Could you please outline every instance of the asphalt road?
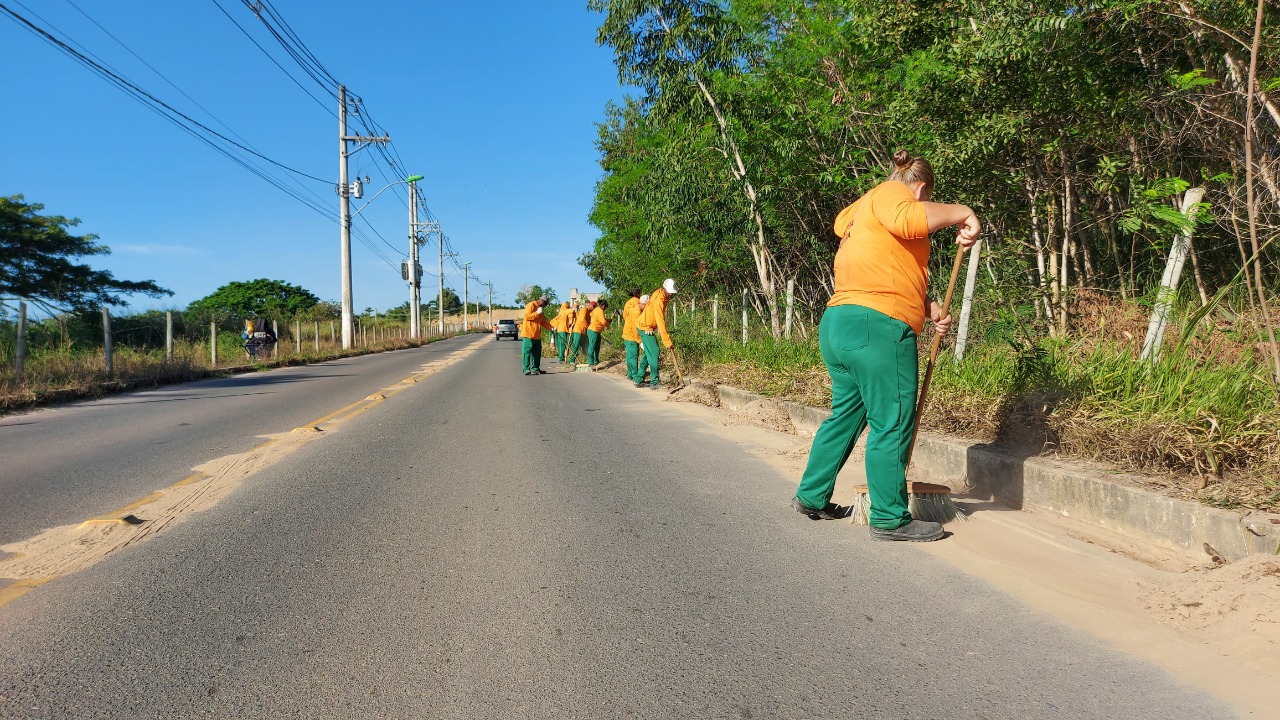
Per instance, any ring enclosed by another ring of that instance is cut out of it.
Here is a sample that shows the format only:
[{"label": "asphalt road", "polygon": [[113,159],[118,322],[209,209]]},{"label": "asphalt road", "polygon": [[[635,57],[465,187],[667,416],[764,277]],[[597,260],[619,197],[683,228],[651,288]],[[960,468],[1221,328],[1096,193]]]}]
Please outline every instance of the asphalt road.
[{"label": "asphalt road", "polygon": [[[786,507],[794,483],[655,394],[591,374],[520,375],[517,343],[484,342],[475,352],[268,467],[216,505],[81,572],[57,579],[0,608],[0,718],[931,718],[1230,718],[1223,706],[1080,632],[1062,626],[907,544],[875,543],[848,522],[812,522]],[[167,405],[118,402],[82,411],[136,413],[127,422],[147,434],[146,409]],[[301,396],[331,395],[332,377],[297,382]],[[334,396],[297,412],[314,418],[339,407],[344,399]],[[351,362],[327,375],[360,374],[362,366]],[[234,430],[223,430],[217,443],[236,444]],[[206,398],[198,406],[217,409],[222,401]],[[189,386],[168,392],[209,393]]]}]

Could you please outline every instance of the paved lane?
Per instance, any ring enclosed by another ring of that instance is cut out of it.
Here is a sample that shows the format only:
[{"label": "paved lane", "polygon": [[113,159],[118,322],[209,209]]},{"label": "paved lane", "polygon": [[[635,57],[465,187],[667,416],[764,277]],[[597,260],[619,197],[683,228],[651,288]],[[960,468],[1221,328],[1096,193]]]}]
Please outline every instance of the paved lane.
[{"label": "paved lane", "polygon": [[659,397],[595,375],[520,376],[517,345],[491,342],[462,362],[446,368],[258,474],[220,504],[74,575],[50,583],[0,608],[0,717],[721,718],[1219,718],[1230,714],[1205,696],[1178,686],[1159,670],[1110,651],[1092,638],[1056,624],[908,545],[875,543],[845,522],[811,522],[786,508],[792,482]]},{"label": "paved lane", "polygon": [[117,508],[186,477],[193,466],[230,453],[241,452],[262,442],[258,436],[288,431],[398,381],[424,364],[474,339],[454,338],[414,349],[348,358],[319,364],[231,376],[126,394],[0,418],[0,545],[33,536],[45,528],[79,522]]}]

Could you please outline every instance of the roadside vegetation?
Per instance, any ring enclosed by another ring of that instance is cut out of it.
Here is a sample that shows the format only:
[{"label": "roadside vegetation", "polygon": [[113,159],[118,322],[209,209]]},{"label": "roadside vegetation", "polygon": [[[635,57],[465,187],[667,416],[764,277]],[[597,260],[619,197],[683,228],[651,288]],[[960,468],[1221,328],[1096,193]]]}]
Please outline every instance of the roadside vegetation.
[{"label": "roadside vegetation", "polygon": [[[167,359],[164,344],[165,313],[152,312],[114,318],[112,372],[107,373],[100,318],[61,316],[28,326],[28,355],[21,380],[15,377],[11,362],[15,355],[13,323],[0,322],[0,357],[9,358],[0,380],[0,414],[70,400],[95,398],[130,389],[146,388],[229,374],[303,364],[424,345],[451,335],[414,340],[407,338],[407,326],[394,321],[377,322],[369,316],[356,319],[365,323],[366,334],[357,333],[357,346],[344,351],[338,342],[330,340],[328,321],[321,327],[319,349],[316,345],[316,322],[277,321],[281,335],[273,350],[251,359],[241,338],[242,320],[236,319],[219,322],[216,366],[209,342],[209,323],[200,316],[188,327],[185,313],[175,313],[175,335],[172,357]],[[301,330],[301,344],[296,333]]]},{"label": "roadside vegetation", "polygon": [[[1226,507],[1280,509],[1280,283],[1280,14],[1267,2],[1113,0],[1091,3],[958,2],[944,5],[884,0],[739,0],[719,2],[591,0],[602,16],[598,41],[614,51],[620,78],[637,88],[633,96],[606,108],[598,138],[602,171],[591,218],[601,237],[579,262],[616,300],[632,288],[655,289],[666,276],[676,278],[677,343],[688,373],[811,404],[829,403],[829,384],[816,346],[817,325],[832,290],[835,214],[886,177],[888,160],[898,147],[931,160],[938,176],[935,200],[968,204],[984,222],[981,244],[963,269],[951,312],[969,311],[963,359],[950,352],[962,329],[957,327],[941,357],[923,424],[929,429],[1004,444],[1020,454],[1054,453],[1145,473],[1166,492]],[[930,295],[943,296],[955,254],[953,234],[934,237]],[[1152,313],[1167,305],[1169,321],[1161,341],[1142,353]],[[793,299],[792,340],[784,339],[788,296]],[[718,301],[719,333],[709,331],[712,301]],[[746,305],[750,340],[741,344],[742,305]]]}]

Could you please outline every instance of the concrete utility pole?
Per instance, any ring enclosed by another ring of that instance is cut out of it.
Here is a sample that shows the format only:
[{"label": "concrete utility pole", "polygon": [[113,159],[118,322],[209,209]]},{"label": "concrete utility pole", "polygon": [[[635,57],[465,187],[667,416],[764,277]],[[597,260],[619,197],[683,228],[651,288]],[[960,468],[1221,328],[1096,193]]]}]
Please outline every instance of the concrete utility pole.
[{"label": "concrete utility pole", "polygon": [[417,193],[416,182],[409,182],[409,249],[408,276],[410,291],[409,309],[410,331],[410,336],[415,339],[419,337],[421,329],[420,300],[420,288],[421,270],[418,261],[418,251],[419,245],[417,215]]},{"label": "concrete utility pole", "polygon": [[463,332],[469,331],[469,312],[468,308],[469,302],[469,278],[470,274],[469,269],[471,263],[463,263],[464,285],[464,315]]},{"label": "concrete utility pole", "polygon": [[350,243],[351,218],[350,209],[350,196],[354,190],[357,198],[361,196],[362,190],[358,181],[353,184],[348,184],[348,143],[385,143],[390,141],[389,137],[347,136],[347,103],[345,86],[339,86],[340,160],[339,183],[337,189],[340,200],[341,305],[342,343],[343,349],[350,349],[353,344],[353,308]]},{"label": "concrete utility pole", "polygon": [[493,302],[492,283],[491,280],[488,284],[489,290],[489,319],[488,323],[491,328],[493,327]]}]

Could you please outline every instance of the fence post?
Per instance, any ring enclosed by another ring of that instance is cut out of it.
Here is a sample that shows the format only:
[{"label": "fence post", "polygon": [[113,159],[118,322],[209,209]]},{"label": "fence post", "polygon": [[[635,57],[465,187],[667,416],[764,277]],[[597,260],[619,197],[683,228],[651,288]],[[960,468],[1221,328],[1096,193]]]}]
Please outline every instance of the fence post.
[{"label": "fence post", "polygon": [[330,342],[332,345],[335,341],[335,323],[332,319],[330,322]]},{"label": "fence post", "polygon": [[216,368],[218,363],[217,356],[217,337],[216,320],[210,320],[210,341],[211,363],[212,367]]},{"label": "fence post", "polygon": [[319,325],[318,321],[314,321],[314,332],[315,350],[318,354],[320,350],[320,336]]},{"label": "fence post", "polygon": [[747,298],[747,292],[746,288],[742,288],[742,344],[745,346],[748,342],[748,321]]},{"label": "fence post", "polygon": [[691,297],[690,302],[690,313],[691,321],[695,317],[696,311],[696,300]]},{"label": "fence post", "polygon": [[22,381],[24,373],[25,362],[27,351],[27,307],[25,302],[19,302],[19,306],[16,349],[16,378],[18,382]]},{"label": "fence post", "polygon": [[165,343],[166,351],[166,362],[171,363],[173,359],[173,324],[172,311],[166,311],[166,339]]},{"label": "fence post", "polygon": [[300,354],[301,352],[301,326],[299,320],[295,320],[295,338],[296,352]]},{"label": "fence post", "polygon": [[278,357],[279,347],[279,338],[278,323],[274,318],[272,321],[272,331],[277,341],[272,344],[272,357]]},{"label": "fence post", "polygon": [[792,332],[793,316],[794,286],[794,279],[789,279],[787,283],[786,308],[785,315],[785,330],[784,335],[785,339],[790,340]]},{"label": "fence post", "polygon": [[104,356],[106,373],[109,378],[113,375],[113,353],[110,316],[109,309],[104,306],[102,310],[104,337]]},{"label": "fence post", "polygon": [[713,331],[718,331],[718,293],[713,296],[712,311]]}]

